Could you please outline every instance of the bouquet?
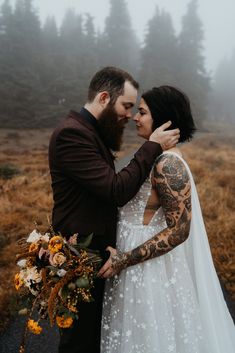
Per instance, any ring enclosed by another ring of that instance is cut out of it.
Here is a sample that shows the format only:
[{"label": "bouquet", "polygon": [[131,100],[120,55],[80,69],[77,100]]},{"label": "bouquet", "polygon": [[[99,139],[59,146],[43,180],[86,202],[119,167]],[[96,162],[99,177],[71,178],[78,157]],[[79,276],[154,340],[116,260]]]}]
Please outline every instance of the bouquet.
[{"label": "bouquet", "polygon": [[[15,276],[15,288],[26,301],[27,306],[20,310],[20,314],[28,314],[28,318],[23,341],[20,348],[20,353],[25,352],[25,339],[27,331],[37,334],[42,333],[42,328],[39,324],[39,320],[49,318],[51,326],[56,323],[59,328],[67,328],[71,327],[75,319],[78,319],[78,302],[91,302],[93,299],[90,291],[93,286],[94,280],[102,262],[99,252],[89,249],[88,248],[92,239],[92,234],[87,237],[84,242],[79,241],[79,235],[75,234],[67,240],[60,234],[56,234],[51,227],[49,231],[42,234],[36,229],[26,238],[19,240],[20,253],[16,256],[19,271]],[[34,308],[38,313],[38,321],[32,319]]]}]

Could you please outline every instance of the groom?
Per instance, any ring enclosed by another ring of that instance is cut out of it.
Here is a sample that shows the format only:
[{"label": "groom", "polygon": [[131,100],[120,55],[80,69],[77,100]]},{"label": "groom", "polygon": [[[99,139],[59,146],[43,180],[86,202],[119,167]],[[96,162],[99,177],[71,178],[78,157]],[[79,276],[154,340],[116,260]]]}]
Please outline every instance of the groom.
[{"label": "groom", "polygon": [[[92,248],[99,250],[105,261],[105,250],[108,245],[115,246],[117,215],[117,207],[124,205],[135,195],[149,173],[156,157],[162,153],[161,144],[167,149],[176,144],[180,135],[178,130],[163,131],[170,126],[169,122],[153,132],[148,141],[141,146],[127,167],[123,168],[119,173],[115,173],[114,160],[111,150],[116,151],[120,149],[124,127],[132,115],[132,109],[136,103],[138,84],[128,73],[120,69],[112,67],[105,67],[94,75],[89,86],[87,103],[79,112],[71,111],[65,120],[56,128],[51,137],[49,149],[49,161],[54,201],[52,223],[55,230],[68,237],[76,233],[81,237],[93,233]],[[79,321],[70,329],[62,329],[59,347],[59,353],[99,353],[100,339],[100,329],[104,283],[104,279],[97,279],[93,291],[94,303],[79,303]]]}]

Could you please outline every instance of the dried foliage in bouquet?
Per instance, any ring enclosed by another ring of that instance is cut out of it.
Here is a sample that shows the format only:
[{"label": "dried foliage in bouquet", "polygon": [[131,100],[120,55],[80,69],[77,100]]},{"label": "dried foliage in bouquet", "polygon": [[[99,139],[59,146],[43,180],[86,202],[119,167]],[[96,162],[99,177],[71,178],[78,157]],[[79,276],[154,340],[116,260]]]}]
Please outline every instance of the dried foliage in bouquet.
[{"label": "dried foliage in bouquet", "polygon": [[[25,306],[19,313],[28,315],[23,341],[20,348],[20,353],[25,352],[25,339],[28,331],[38,335],[42,332],[42,328],[39,324],[39,320],[49,318],[51,326],[56,323],[59,328],[67,328],[71,327],[74,321],[78,319],[78,312],[79,302],[91,302],[93,299],[90,291],[93,286],[94,280],[101,265],[102,260],[98,252],[88,248],[92,239],[92,234],[86,238],[79,242],[79,235],[75,234],[67,240],[60,234],[56,234],[51,227],[49,231],[42,234],[36,229],[26,238],[19,240],[19,246],[20,250],[16,257],[19,272],[15,274],[15,287],[21,297],[25,302]],[[35,309],[38,313],[38,321],[33,321],[32,315]]]}]

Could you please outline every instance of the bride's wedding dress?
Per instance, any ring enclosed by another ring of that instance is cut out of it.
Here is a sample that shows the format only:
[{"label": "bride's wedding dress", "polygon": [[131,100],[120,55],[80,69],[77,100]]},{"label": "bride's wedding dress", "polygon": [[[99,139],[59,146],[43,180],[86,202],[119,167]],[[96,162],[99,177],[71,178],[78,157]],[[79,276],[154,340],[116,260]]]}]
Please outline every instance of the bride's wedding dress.
[{"label": "bride's wedding dress", "polygon": [[[189,168],[184,159],[174,152],[163,152],[173,154],[183,162],[190,176],[191,183],[192,215],[190,234],[186,241],[168,253],[159,257],[128,268],[113,279],[107,281],[104,299],[102,327],[101,353],[235,353],[235,328],[231,317],[228,311],[214,267],[195,185]],[[144,183],[136,196],[120,210],[120,220],[118,224],[117,248],[123,251],[127,251],[135,248],[167,227],[162,209],[158,209],[148,225],[143,225],[144,212],[151,189],[151,182],[149,177]]]}]

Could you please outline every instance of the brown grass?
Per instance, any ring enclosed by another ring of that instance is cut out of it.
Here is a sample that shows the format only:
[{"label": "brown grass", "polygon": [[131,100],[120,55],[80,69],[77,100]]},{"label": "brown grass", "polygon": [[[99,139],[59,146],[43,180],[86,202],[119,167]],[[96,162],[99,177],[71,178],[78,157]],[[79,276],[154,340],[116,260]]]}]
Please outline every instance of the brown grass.
[{"label": "brown grass", "polygon": [[[9,180],[0,180],[0,284],[0,309],[2,322],[0,326],[6,326],[11,299],[14,295],[13,276],[16,271],[15,258],[17,251],[16,241],[26,235],[34,228],[34,222],[48,226],[47,220],[50,216],[52,204],[52,198],[47,158],[47,148],[50,130],[0,130],[0,164],[10,163],[20,168],[23,173]],[[219,276],[230,293],[235,299],[235,264],[234,260],[235,248],[235,219],[234,215],[235,205],[235,142],[232,137],[234,132],[230,129],[225,133],[221,134],[221,132],[209,133],[197,136],[191,143],[182,147],[184,155],[190,166],[196,181],[215,266]],[[142,140],[136,139],[135,131],[127,131],[123,148],[119,155],[121,157],[137,148]]]},{"label": "brown grass", "polygon": [[184,146],[183,149],[185,156],[188,161],[195,178],[207,231],[213,258],[216,269],[219,276],[234,300],[235,298],[235,220],[234,214],[235,208],[235,143],[234,138],[226,137],[216,134],[209,134],[199,138],[190,144]]}]

